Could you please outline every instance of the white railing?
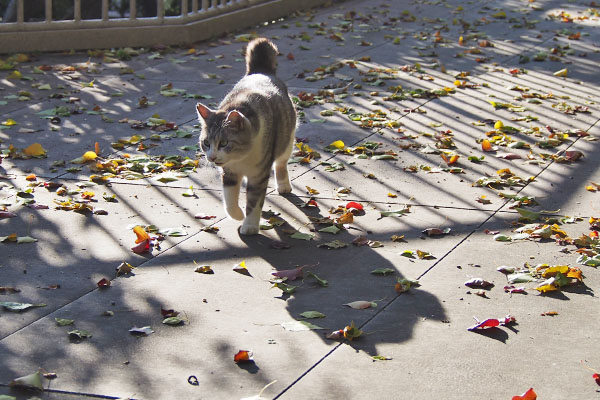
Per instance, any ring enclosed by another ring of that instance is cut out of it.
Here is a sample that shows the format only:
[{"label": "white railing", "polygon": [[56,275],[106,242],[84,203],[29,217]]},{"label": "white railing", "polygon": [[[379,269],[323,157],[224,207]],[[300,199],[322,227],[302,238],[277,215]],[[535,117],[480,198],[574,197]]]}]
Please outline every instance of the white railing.
[{"label": "white railing", "polygon": [[109,11],[109,0],[95,0],[101,3],[101,11],[98,19],[82,19],[82,0],[73,0],[72,20],[53,20],[53,0],[44,0],[44,16],[40,22],[25,21],[27,0],[12,0],[11,6],[16,8],[16,22],[2,21],[0,25],[0,53],[122,47],[129,46],[147,46],[159,44],[168,45],[190,43],[210,38],[225,33],[249,27],[256,24],[288,16],[291,12],[328,3],[332,0],[178,0],[180,14],[175,16],[165,16],[165,0],[156,0],[156,15],[152,17],[137,17],[139,0],[128,0],[129,9],[125,17],[113,17]]}]

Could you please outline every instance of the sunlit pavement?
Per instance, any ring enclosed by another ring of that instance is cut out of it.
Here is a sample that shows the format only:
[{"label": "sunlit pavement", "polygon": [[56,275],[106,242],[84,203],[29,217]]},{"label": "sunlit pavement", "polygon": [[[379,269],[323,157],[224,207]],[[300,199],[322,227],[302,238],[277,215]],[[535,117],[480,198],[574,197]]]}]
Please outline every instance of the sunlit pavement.
[{"label": "sunlit pavement", "polygon": [[[598,73],[600,43],[598,5],[585,1],[430,2],[348,1],[218,39],[185,47],[0,56],[0,276],[0,393],[20,399],[134,398],[153,399],[321,398],[508,399],[532,389],[542,399],[597,399],[596,370],[600,371],[598,309],[600,204]],[[280,49],[278,75],[286,81],[299,113],[296,150],[289,164],[294,193],[280,197],[271,181],[260,236],[239,236],[239,222],[228,219],[222,207],[219,174],[199,153],[195,102],[216,105],[244,72],[243,47],[252,36],[270,37]],[[38,372],[45,393],[8,387],[9,381]],[[149,249],[140,253],[136,225],[147,231]],[[240,350],[251,351],[253,360],[233,360]]]}]

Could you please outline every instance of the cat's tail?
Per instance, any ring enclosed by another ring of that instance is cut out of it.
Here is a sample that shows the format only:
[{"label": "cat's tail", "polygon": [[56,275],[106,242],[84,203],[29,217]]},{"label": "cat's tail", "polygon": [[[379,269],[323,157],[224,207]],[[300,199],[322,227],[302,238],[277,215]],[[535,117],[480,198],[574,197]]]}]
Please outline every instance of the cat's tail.
[{"label": "cat's tail", "polygon": [[246,66],[246,75],[255,74],[260,74],[275,75],[277,67],[277,58],[278,50],[274,43],[265,38],[258,38],[249,42],[245,52]]}]

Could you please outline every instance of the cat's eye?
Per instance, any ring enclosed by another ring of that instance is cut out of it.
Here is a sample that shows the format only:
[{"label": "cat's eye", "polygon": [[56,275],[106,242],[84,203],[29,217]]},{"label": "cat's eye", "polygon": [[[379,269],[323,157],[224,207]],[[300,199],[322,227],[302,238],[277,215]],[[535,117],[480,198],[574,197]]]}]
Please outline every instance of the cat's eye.
[{"label": "cat's eye", "polygon": [[203,142],[203,144],[206,148],[210,148],[210,143],[206,138]]},{"label": "cat's eye", "polygon": [[226,139],[222,139],[219,143],[219,147],[222,148],[227,146],[228,142],[228,140]]}]

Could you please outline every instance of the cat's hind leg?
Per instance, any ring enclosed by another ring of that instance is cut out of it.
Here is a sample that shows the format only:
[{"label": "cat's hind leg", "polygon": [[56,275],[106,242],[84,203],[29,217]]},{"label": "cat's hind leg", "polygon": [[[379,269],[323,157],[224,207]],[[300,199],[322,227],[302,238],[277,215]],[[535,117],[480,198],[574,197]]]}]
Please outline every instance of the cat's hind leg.
[{"label": "cat's hind leg", "polygon": [[239,199],[239,194],[242,177],[237,174],[226,171],[224,171],[222,176],[223,190],[223,197],[225,209],[228,215],[235,220],[244,220],[244,214],[238,203]]},{"label": "cat's hind leg", "polygon": [[291,193],[292,191],[292,187],[290,181],[287,167],[290,154],[286,154],[276,159],[274,164],[275,176],[277,184],[277,189],[280,194]]},{"label": "cat's hind leg", "polygon": [[246,216],[240,229],[240,233],[243,235],[256,235],[259,231],[259,224],[268,184],[269,174],[267,173],[261,176],[252,178],[248,177],[247,186]]}]

